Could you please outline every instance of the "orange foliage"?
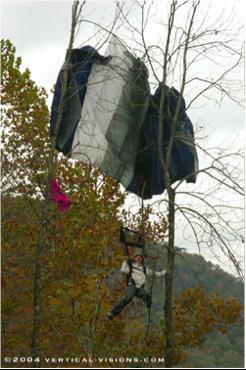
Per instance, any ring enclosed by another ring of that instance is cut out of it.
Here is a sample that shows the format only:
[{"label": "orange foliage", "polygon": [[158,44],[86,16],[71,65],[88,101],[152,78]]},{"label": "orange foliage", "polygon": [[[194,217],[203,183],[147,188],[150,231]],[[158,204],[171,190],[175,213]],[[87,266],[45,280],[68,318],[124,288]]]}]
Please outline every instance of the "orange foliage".
[{"label": "orange foliage", "polygon": [[[140,301],[136,309],[132,303],[121,316],[112,322],[107,321],[106,314],[109,309],[123,293],[124,285],[115,280],[115,273],[121,264],[123,252],[118,240],[121,221],[137,230],[141,230],[141,220],[139,214],[133,217],[123,209],[125,195],[121,192],[117,183],[97,170],[69,160],[58,153],[56,161],[58,180],[74,203],[68,212],[63,214],[58,212],[56,203],[51,205],[47,236],[42,260],[43,272],[42,276],[41,331],[40,351],[43,367],[50,367],[50,363],[45,363],[44,357],[54,356],[107,357],[149,357],[153,356],[162,357],[165,353],[165,326],[161,322],[146,339],[146,328],[142,320],[143,305]],[[31,79],[29,71],[20,72],[21,59],[15,58],[15,49],[9,41],[3,41],[2,47],[3,73],[2,71],[4,146],[3,171],[2,254],[3,287],[2,300],[2,348],[3,356],[27,356],[31,353],[30,349],[33,320],[33,288],[35,251],[38,235],[49,149],[48,123],[49,115],[45,100],[47,95],[43,89],[39,89]],[[235,300],[224,302],[218,295],[206,296],[202,290],[189,289],[182,294],[175,304],[175,363],[184,359],[183,346],[194,346],[200,344],[208,333],[216,328],[223,331],[238,318],[240,307]],[[151,210],[148,206],[144,212],[144,223],[148,241],[157,241],[162,239],[168,228],[166,218],[162,215],[153,223],[150,219]],[[78,367],[88,367],[88,363],[72,365]],[[105,363],[96,363],[96,367],[104,367]],[[63,368],[72,366],[64,363]],[[114,363],[114,368],[122,365]]]}]

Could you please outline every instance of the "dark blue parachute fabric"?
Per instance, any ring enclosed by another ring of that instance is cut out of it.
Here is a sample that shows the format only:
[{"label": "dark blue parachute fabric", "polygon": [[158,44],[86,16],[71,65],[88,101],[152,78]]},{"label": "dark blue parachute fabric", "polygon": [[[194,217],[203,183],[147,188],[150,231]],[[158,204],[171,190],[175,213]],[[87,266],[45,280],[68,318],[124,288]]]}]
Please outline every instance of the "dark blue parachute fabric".
[{"label": "dark blue parachute fabric", "polygon": [[[166,152],[171,133],[171,126],[178,102],[180,98],[180,105],[178,117],[178,123],[176,128],[169,166],[169,171],[172,183],[185,177],[187,182],[196,182],[196,172],[198,168],[198,162],[197,155],[194,143],[194,136],[193,127],[191,122],[185,111],[185,102],[183,98],[176,89],[164,86],[164,103],[163,114],[164,120],[163,125],[162,148],[163,159],[166,160]],[[146,199],[150,198],[154,195],[162,194],[166,187],[163,174],[163,170],[158,153],[159,119],[159,107],[161,96],[161,87],[158,87],[154,95],[151,96],[149,107],[144,124],[141,130],[137,157],[135,167],[134,176],[131,182],[127,188],[127,190],[136,194]]]},{"label": "dark blue parachute fabric", "polygon": [[[93,63],[97,60],[103,63],[110,59],[110,57],[106,57],[99,54],[96,49],[90,46],[85,46],[81,48],[72,50],[71,61],[71,66],[68,72],[68,77],[67,88],[65,98],[65,105],[62,114],[62,120],[57,134],[56,149],[63,152],[66,156],[70,153],[75,131],[79,121],[86,91],[88,78],[90,74]],[[51,137],[54,133],[54,130],[58,115],[58,109],[61,97],[62,84],[64,73],[64,65],[58,74],[51,110],[50,131]]]}]

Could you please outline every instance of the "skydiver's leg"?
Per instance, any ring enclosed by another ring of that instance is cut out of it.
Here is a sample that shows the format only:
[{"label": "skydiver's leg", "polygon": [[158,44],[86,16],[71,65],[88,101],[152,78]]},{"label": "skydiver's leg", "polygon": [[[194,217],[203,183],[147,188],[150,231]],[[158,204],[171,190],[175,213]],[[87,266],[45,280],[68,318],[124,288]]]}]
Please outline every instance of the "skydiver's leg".
[{"label": "skydiver's leg", "polygon": [[136,292],[136,296],[143,300],[143,301],[148,309],[151,307],[151,296],[146,292],[144,288],[138,288]]},{"label": "skydiver's leg", "polygon": [[131,285],[127,287],[127,292],[125,298],[121,300],[118,304],[116,304],[108,314],[109,315],[107,315],[109,319],[113,319],[113,317],[117,316],[131,300],[132,300],[136,293],[136,289],[134,285]]}]

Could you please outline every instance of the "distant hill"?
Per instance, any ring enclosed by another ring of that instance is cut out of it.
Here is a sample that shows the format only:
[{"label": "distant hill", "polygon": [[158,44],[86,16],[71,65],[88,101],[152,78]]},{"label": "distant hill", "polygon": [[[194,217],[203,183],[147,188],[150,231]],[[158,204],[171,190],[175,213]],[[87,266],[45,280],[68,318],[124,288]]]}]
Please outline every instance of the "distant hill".
[{"label": "distant hill", "polygon": [[[227,298],[233,297],[239,300],[243,305],[244,299],[244,284],[238,279],[223,270],[217,265],[205,260],[201,255],[179,251],[175,260],[175,271],[174,286],[175,296],[178,296],[182,290],[191,287],[195,287],[202,286],[206,293],[212,293],[216,288],[220,296]],[[244,367],[244,327],[242,318],[231,328],[227,334],[223,335],[217,332],[211,334],[201,348],[191,349],[186,352],[189,354],[187,362],[183,366],[203,368],[233,367]],[[164,291],[164,283],[156,279],[153,288],[153,295],[152,320],[155,321],[163,317]],[[151,257],[146,259],[146,263],[157,270],[161,270],[165,264],[166,256],[166,251],[164,247],[159,246],[156,248],[152,248],[147,251]]]},{"label": "distant hill", "polygon": [[[225,298],[232,297],[237,298],[242,304],[244,301],[244,286],[241,280],[226,272],[219,266],[205,260],[201,255],[188,253],[177,247],[177,254],[175,260],[175,276],[174,283],[175,295],[179,295],[182,290],[191,287],[196,287],[200,285],[203,287],[206,293],[212,293],[216,288],[220,294]],[[146,263],[160,271],[166,263],[166,248],[160,245],[160,246],[149,248],[146,253],[151,257],[146,259]]]}]

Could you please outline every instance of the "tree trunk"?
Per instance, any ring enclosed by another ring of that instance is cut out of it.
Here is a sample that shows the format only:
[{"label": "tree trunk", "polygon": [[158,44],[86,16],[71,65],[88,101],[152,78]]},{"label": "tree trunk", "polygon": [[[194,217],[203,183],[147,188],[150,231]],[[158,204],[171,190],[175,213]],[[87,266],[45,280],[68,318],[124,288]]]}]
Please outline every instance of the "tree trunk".
[{"label": "tree trunk", "polygon": [[173,286],[174,260],[175,252],[174,242],[175,232],[175,192],[172,188],[168,193],[169,199],[169,212],[168,216],[169,226],[168,251],[167,258],[167,269],[166,280],[165,303],[164,309],[166,328],[166,351],[165,364],[167,368],[171,368],[173,364],[173,321],[172,308]]},{"label": "tree trunk", "polygon": [[[33,318],[33,325],[31,349],[33,357],[39,357],[40,351],[40,340],[41,318],[41,305],[42,273],[42,269],[43,265],[42,260],[44,250],[44,246],[47,233],[47,228],[49,221],[49,212],[51,203],[49,195],[50,183],[51,179],[55,176],[56,154],[55,146],[56,144],[56,137],[61,123],[62,115],[65,103],[65,98],[67,87],[68,75],[75,32],[76,25],[83,5],[79,7],[79,1],[74,1],[72,9],[72,20],[69,44],[67,52],[61,92],[61,97],[58,111],[58,115],[54,130],[54,136],[52,136],[47,168],[47,175],[45,187],[44,203],[42,209],[40,230],[36,247],[35,267],[34,276],[34,295]],[[35,367],[41,367],[40,363],[34,361]]]},{"label": "tree trunk", "polygon": [[[45,201],[41,223],[40,231],[38,240],[36,248],[35,269],[34,276],[34,312],[33,321],[32,344],[32,351],[33,357],[38,357],[39,353],[39,343],[41,320],[41,299],[42,277],[42,259],[45,239],[48,222],[49,204],[50,202],[48,196],[45,199]],[[38,364],[35,362],[36,366]]]}]

